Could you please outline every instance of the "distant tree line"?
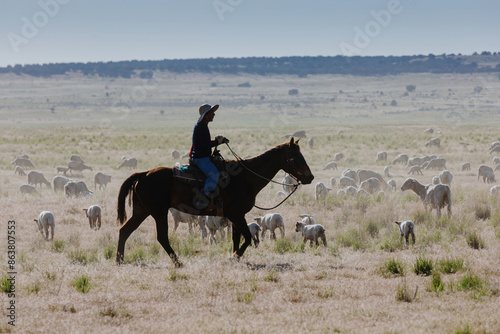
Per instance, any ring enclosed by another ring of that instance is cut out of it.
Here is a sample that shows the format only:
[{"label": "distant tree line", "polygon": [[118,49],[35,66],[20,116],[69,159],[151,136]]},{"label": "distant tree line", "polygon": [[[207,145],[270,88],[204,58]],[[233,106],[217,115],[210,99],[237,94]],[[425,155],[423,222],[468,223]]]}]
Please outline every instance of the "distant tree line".
[{"label": "distant tree line", "polygon": [[[472,56],[441,55],[389,56],[373,56],[369,57],[355,56],[338,56],[326,57],[322,56],[308,57],[281,57],[277,58],[269,57],[223,58],[158,60],[140,61],[136,60],[113,62],[63,63],[6,66],[0,69],[0,73],[13,73],[19,75],[23,74],[38,77],[48,77],[75,72],[88,76],[94,76],[116,78],[130,78],[135,75],[145,79],[152,78],[154,71],[169,71],[175,73],[185,73],[196,72],[207,73],[240,74],[244,73],[260,75],[282,74],[304,76],[318,74],[339,74],[363,76],[395,75],[405,73],[459,73],[500,72],[500,53],[485,52],[480,54],[476,53]],[[490,63],[495,65],[478,66],[476,60],[486,56]]]}]

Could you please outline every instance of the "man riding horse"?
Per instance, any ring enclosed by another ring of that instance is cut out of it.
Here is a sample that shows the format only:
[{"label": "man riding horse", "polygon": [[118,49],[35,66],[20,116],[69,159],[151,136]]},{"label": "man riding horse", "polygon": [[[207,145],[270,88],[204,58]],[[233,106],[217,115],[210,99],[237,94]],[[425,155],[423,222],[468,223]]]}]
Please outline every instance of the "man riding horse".
[{"label": "man riding horse", "polygon": [[211,160],[212,151],[212,147],[225,143],[229,143],[228,139],[220,135],[215,137],[215,140],[211,140],[210,132],[208,127],[208,123],[213,121],[215,115],[215,111],[218,109],[219,105],[212,106],[208,104],[203,104],[199,109],[199,119],[194,127],[192,139],[192,146],[190,154],[190,158],[195,165],[199,167],[202,172],[207,176],[202,192],[206,196],[200,196],[195,205],[198,208],[206,208],[210,203],[210,198],[215,197],[217,193],[216,188],[219,177],[219,172],[218,170]]}]

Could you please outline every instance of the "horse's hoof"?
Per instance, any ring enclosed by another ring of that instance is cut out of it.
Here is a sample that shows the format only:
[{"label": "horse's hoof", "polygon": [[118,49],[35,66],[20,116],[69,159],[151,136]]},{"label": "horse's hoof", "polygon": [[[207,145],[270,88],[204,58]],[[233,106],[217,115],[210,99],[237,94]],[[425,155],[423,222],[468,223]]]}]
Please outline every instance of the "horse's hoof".
[{"label": "horse's hoof", "polygon": [[175,262],[175,267],[178,268],[182,268],[183,266],[184,265],[180,262],[179,261]]}]

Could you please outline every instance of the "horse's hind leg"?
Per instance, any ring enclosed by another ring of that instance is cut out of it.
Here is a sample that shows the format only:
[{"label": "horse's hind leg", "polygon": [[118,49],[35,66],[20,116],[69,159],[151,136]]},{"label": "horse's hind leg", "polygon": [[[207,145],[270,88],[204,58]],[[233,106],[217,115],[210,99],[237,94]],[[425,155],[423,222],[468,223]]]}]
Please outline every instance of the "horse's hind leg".
[{"label": "horse's hind leg", "polygon": [[148,214],[140,214],[134,213],[130,219],[120,228],[119,235],[118,245],[116,257],[116,263],[119,264],[123,262],[124,256],[124,249],[126,241],[131,234],[138,228],[143,221],[147,218]]},{"label": "horse's hind leg", "polygon": [[153,216],[156,222],[157,232],[157,239],[158,241],[166,251],[177,268],[181,267],[182,263],[179,261],[177,256],[171,246],[169,242],[168,235],[168,222],[167,213],[157,216]]}]

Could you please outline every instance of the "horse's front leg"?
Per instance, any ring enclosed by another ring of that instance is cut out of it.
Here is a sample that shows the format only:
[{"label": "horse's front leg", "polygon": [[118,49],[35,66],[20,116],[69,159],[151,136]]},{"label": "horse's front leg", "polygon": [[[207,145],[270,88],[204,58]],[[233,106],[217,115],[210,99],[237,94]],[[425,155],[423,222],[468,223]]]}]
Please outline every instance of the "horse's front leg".
[{"label": "horse's front leg", "polygon": [[[234,253],[238,258],[242,256],[249,245],[251,245],[251,241],[252,237],[244,216],[233,220],[231,220],[233,223],[233,237]],[[242,234],[244,238],[244,242],[241,247],[239,247],[240,237]],[[237,234],[237,242],[235,239],[235,230]]]},{"label": "horse's front leg", "polygon": [[232,230],[233,248],[233,252],[232,256],[233,258],[236,256],[237,252],[239,249],[241,234],[238,229],[234,228]]}]

